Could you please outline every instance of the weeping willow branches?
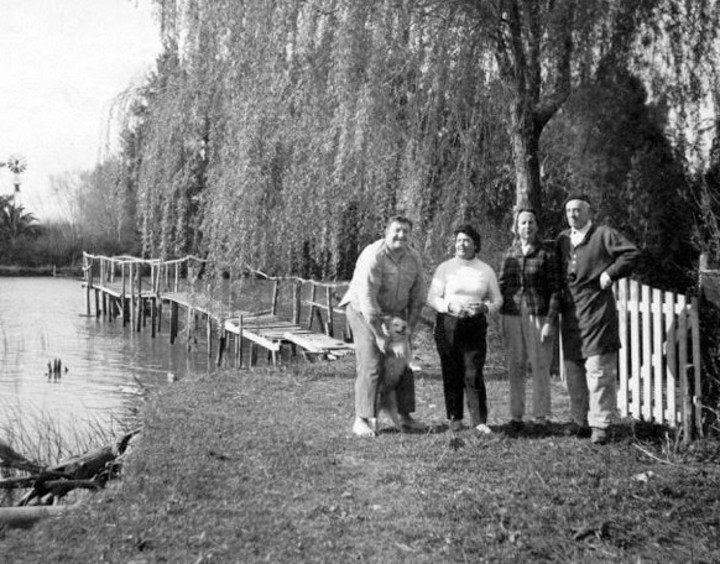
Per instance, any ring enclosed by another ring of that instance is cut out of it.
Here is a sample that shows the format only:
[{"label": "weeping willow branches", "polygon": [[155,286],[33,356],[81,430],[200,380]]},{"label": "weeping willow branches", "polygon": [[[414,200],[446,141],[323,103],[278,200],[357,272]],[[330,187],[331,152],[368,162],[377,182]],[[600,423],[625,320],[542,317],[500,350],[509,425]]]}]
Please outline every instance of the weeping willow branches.
[{"label": "weeping willow branches", "polygon": [[[593,4],[576,1],[538,2],[535,12],[515,1],[449,0],[156,0],[165,50],[136,107],[138,119],[131,136],[137,144],[132,153],[140,223],[145,253],[164,256],[194,251],[211,257],[221,268],[233,270],[245,261],[265,271],[329,277],[347,277],[360,248],[378,235],[387,216],[403,212],[417,221],[416,244],[433,257],[441,257],[453,222],[502,222],[515,202],[525,157],[517,151],[517,125],[510,100],[547,86],[548,97],[520,99],[536,114],[550,120],[574,87],[595,77],[602,64],[628,67],[630,59],[658,89],[664,84],[650,56],[640,49],[646,43],[673,60],[669,67],[696,76],[683,61],[705,62],[709,44],[700,32],[673,28],[671,0],[646,0],[632,4],[609,0]],[[681,4],[683,23],[711,16],[711,0]],[[541,126],[527,145],[537,159]],[[515,81],[521,60],[529,66],[524,81]],[[668,98],[680,92],[669,88]]]}]

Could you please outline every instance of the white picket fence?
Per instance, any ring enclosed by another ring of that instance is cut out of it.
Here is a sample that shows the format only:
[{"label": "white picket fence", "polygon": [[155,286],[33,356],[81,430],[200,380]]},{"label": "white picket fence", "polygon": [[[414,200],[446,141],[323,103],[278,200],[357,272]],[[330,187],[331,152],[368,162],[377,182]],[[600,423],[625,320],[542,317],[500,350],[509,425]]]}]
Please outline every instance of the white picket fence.
[{"label": "white picket fence", "polygon": [[621,415],[654,422],[667,424],[672,427],[681,426],[692,434],[691,424],[695,423],[698,433],[702,435],[701,400],[701,358],[698,301],[697,297],[689,298],[682,294],[663,291],[623,278],[615,286],[619,317],[620,337],[622,346],[619,356],[619,376],[618,405]]},{"label": "white picket fence", "polygon": [[[614,285],[618,311],[621,348],[618,357],[619,386],[618,391],[618,408],[621,416],[683,428],[689,431],[685,436],[692,435],[692,425],[696,425],[697,435],[702,435],[701,400],[701,361],[698,298],[672,292],[667,292],[623,278]],[[563,379],[562,352],[560,352],[560,372]]]}]

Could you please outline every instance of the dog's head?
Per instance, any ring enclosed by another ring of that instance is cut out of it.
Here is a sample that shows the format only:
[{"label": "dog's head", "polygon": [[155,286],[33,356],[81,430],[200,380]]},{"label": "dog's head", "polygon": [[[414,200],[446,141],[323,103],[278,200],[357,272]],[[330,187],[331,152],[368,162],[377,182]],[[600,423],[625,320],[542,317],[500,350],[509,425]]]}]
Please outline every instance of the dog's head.
[{"label": "dog's head", "polygon": [[388,336],[392,339],[401,339],[406,337],[408,333],[408,325],[406,320],[396,316],[392,316],[385,318],[383,322]]}]

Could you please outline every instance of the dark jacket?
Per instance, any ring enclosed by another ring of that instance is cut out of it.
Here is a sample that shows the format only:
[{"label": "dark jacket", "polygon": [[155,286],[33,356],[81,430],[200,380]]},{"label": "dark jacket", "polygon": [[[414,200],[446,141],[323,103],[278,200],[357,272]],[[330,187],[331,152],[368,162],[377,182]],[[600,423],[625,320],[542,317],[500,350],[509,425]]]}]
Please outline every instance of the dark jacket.
[{"label": "dark jacket", "polygon": [[601,273],[606,271],[613,281],[629,276],[637,263],[639,252],[635,245],[615,229],[605,226],[592,225],[584,239],[577,247],[573,248],[570,238],[570,230],[563,231],[557,239],[556,247],[564,280],[564,288],[561,301],[561,312],[562,316],[561,331],[564,357],[568,359],[581,360],[593,356],[617,351],[620,347],[616,301],[612,288],[601,290],[599,281]]}]

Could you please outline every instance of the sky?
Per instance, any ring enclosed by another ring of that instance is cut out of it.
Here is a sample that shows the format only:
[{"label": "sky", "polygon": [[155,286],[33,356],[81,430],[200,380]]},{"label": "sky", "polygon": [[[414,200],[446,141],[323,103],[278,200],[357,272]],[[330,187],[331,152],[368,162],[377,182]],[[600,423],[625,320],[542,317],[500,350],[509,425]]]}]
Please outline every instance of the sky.
[{"label": "sky", "polygon": [[[150,0],[0,0],[0,161],[6,161],[12,155],[20,154],[27,160],[27,171],[21,176],[20,203],[42,221],[62,216],[62,204],[52,193],[49,176],[93,168],[105,152],[108,141],[108,119],[114,99],[131,85],[139,85],[152,69],[160,47],[158,26],[153,14]],[[13,175],[4,166],[0,171],[0,195],[13,193]]]}]

